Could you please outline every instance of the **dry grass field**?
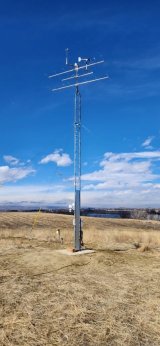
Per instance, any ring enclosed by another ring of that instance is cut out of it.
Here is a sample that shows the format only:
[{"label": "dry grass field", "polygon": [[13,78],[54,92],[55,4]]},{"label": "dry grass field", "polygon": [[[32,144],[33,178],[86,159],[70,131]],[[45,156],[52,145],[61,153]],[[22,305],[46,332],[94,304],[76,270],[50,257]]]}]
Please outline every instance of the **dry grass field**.
[{"label": "dry grass field", "polygon": [[[60,254],[55,250],[72,246],[72,216],[38,213],[0,213],[0,346],[41,346],[62,345],[77,346],[144,346],[160,346],[160,222],[150,221],[84,218],[84,240],[87,248],[94,248],[96,252],[88,255],[68,256]],[[57,228],[61,230],[62,244],[58,241],[56,233]]]}]

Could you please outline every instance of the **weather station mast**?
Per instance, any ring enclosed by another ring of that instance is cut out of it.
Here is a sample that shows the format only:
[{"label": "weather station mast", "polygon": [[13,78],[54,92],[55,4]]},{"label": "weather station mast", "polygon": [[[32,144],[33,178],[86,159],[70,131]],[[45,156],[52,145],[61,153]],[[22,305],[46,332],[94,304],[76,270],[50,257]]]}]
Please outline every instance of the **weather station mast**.
[{"label": "weather station mast", "polygon": [[[104,63],[104,60],[98,61],[93,60],[90,58],[84,58],[78,57],[78,61],[73,64],[69,64],[69,58],[68,56],[69,50],[67,47],[66,52],[66,60],[65,62],[67,66],[71,66],[71,70],[66,70],[62,72],[54,74],[49,76],[49,78],[61,77],[63,75],[68,75],[68,77],[62,79],[61,82],[65,83],[64,85],[56,88],[52,89],[53,92],[60,91],[64,89],[75,87],[74,121],[74,218],[73,222],[74,228],[74,246],[73,251],[80,251],[84,249],[83,236],[81,217],[81,96],[79,86],[95,82],[109,78],[108,76],[104,76],[88,80],[88,75],[93,75],[93,71],[89,70],[96,65]],[[72,80],[74,81],[72,85]]]}]

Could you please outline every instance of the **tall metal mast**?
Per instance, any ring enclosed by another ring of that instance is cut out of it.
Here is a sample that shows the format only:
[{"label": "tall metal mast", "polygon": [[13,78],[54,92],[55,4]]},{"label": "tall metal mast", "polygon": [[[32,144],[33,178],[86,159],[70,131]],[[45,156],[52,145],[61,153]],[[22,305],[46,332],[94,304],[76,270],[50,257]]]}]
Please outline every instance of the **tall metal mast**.
[{"label": "tall metal mast", "polygon": [[[74,251],[79,251],[83,249],[83,239],[82,224],[80,215],[81,207],[81,95],[79,89],[79,85],[87,84],[106,79],[109,77],[105,76],[89,80],[86,79],[87,76],[94,73],[90,71],[90,67],[100,64],[104,62],[104,60],[96,62],[93,62],[89,59],[79,57],[78,62],[73,64],[69,64],[68,59],[68,49],[66,49],[66,65],[70,65],[72,68],[69,70],[52,75],[49,76],[49,78],[57,77],[73,72],[75,74],[61,80],[64,82],[74,79],[74,84],[68,84],[51,90],[56,91],[73,87],[75,87],[75,100],[74,123],[74,190],[74,223],[73,221],[74,227]],[[88,71],[82,74],[79,74],[79,70],[86,69]],[[85,80],[79,83],[79,78],[84,78]]]},{"label": "tall metal mast", "polygon": [[81,224],[80,212],[81,208],[81,97],[80,93],[79,88],[80,87],[76,86],[75,95],[75,104],[74,125],[74,186],[75,190],[74,199],[74,207],[75,205],[74,212],[74,247],[76,251],[81,249],[81,245],[83,245],[82,233]]}]

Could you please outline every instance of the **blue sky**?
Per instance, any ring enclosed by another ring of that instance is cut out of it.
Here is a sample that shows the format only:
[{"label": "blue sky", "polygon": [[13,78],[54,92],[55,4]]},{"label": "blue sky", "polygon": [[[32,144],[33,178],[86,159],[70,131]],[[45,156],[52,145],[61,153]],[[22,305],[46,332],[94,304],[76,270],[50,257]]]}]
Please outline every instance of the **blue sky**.
[{"label": "blue sky", "polygon": [[98,60],[105,59],[105,64],[94,68],[95,76],[108,74],[110,79],[81,88],[82,100],[82,206],[125,207],[160,207],[160,123],[159,118],[160,114],[160,48],[159,41],[160,33],[159,16],[160,6],[159,1],[110,1],[82,1],[78,4],[74,1],[13,1],[0,1],[0,40],[1,44],[0,67],[0,89],[1,93],[0,114],[1,118],[0,137],[0,204],[13,203],[47,205],[67,205],[73,203],[73,115],[74,89],[54,93],[50,90],[59,85],[59,80],[49,79],[47,75],[65,70],[65,48],[70,47],[70,56],[73,62],[77,61],[78,56],[94,57]]}]

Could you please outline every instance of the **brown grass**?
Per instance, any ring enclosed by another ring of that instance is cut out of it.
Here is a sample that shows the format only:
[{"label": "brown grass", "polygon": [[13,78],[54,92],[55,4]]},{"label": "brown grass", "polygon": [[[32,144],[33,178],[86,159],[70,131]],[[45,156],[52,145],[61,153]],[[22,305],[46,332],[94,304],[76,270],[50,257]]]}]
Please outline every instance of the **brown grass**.
[{"label": "brown grass", "polygon": [[[87,247],[94,247],[97,251],[90,255],[72,257],[59,254],[54,250],[72,245],[72,217],[59,215],[43,214],[27,213],[0,213],[0,318],[0,346],[49,346],[53,345],[86,346],[116,346],[121,345],[132,346],[137,345],[156,346],[160,345],[160,291],[159,287],[160,277],[159,265],[160,255],[160,223],[156,222],[132,220],[115,220],[84,218],[84,239]],[[56,232],[57,228],[61,229],[61,235],[64,239],[64,245],[58,243]]]}]

